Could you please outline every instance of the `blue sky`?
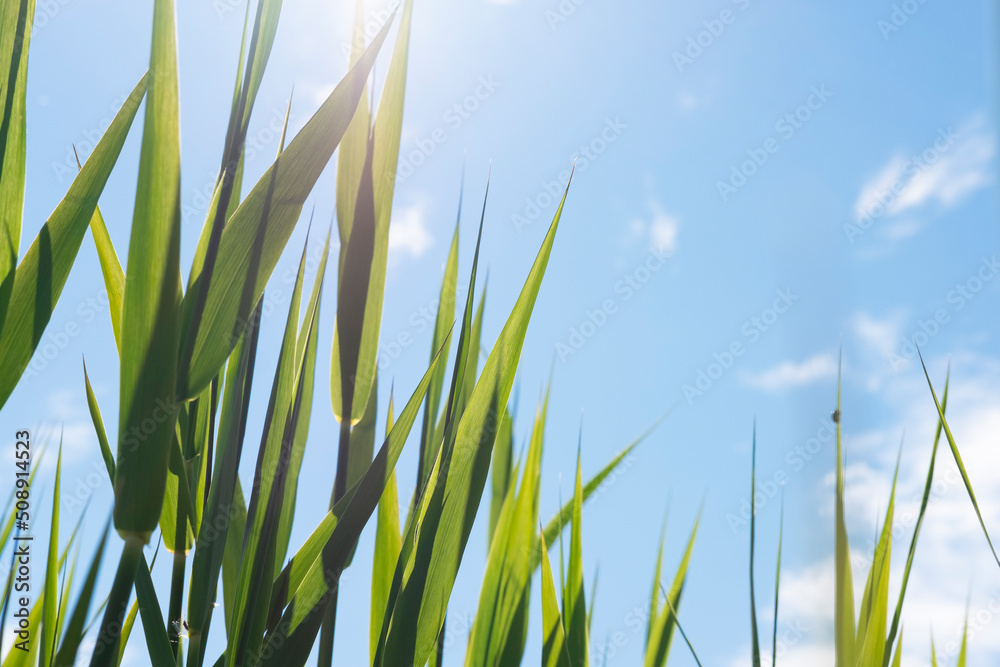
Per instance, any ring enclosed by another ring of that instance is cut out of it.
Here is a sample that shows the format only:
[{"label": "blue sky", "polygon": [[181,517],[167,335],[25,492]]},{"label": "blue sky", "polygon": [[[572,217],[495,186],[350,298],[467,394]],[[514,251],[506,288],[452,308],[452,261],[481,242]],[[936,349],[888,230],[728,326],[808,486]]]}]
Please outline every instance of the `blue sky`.
[{"label": "blue sky", "polygon": [[[628,0],[416,0],[382,331],[382,375],[407,395],[428,362],[432,312],[454,223],[463,157],[467,161],[459,272],[467,275],[489,162],[493,164],[482,259],[490,274],[484,340],[497,336],[556,208],[552,195],[576,159],[577,171],[521,361],[516,437],[524,442],[538,395],[555,366],[543,477],[543,515],[569,495],[582,412],[584,473],[595,471],[668,409],[672,413],[585,513],[586,566],[601,569],[593,641],[618,636],[606,665],[636,665],[643,645],[634,612],[647,604],[661,521],[670,502],[666,563],[673,568],[700,507],[701,527],[681,616],[705,665],[749,665],[746,503],[753,421],[758,420],[758,475],[766,497],[760,511],[758,590],[771,590],[782,487],[786,504],[780,665],[831,664],[833,449],[826,436],[835,399],[838,347],[844,354],[843,415],[851,538],[860,565],[885,505],[899,441],[906,431],[897,514],[897,562],[908,544],[933,434],[933,404],[907,342],[916,335],[939,385],[951,356],[953,427],[989,526],[1000,531],[1000,362],[995,189],[997,15],[988,2],[920,0],[824,4],[757,0],[657,3]],[[150,4],[105,0],[39,0],[29,71],[27,193],[23,250],[70,184],[66,160],[73,142],[86,152],[148,63]],[[96,254],[88,237],[48,329],[58,353],[39,357],[0,415],[3,430],[35,425],[66,436],[64,494],[93,495],[89,526],[110,510],[111,489],[85,480],[102,462],[86,409],[80,360],[84,353],[107,421],[116,422],[117,362]],[[1000,579],[960,481],[944,458],[922,537],[904,616],[910,664],[927,664],[931,628],[942,653],[957,639],[969,586],[974,619],[969,665],[995,664],[1000,657]],[[182,112],[183,262],[190,261],[221,150],[245,6],[241,0],[213,0],[178,7]],[[353,2],[288,0],[249,133],[248,176],[256,179],[278,146],[273,127],[295,85],[290,125],[298,130],[344,73]],[[323,515],[332,482],[336,427],[328,406],[328,359],[333,316],[332,299],[323,311],[318,387],[292,542],[303,539]],[[342,594],[337,647],[338,664],[365,664],[368,572],[373,535],[367,532]],[[134,131],[100,202],[114,242],[124,259],[133,204],[140,132]],[[464,619],[474,611],[486,553],[482,521],[476,526],[451,604],[454,629],[445,664],[463,664]],[[267,378],[274,366],[287,303],[279,293],[306,237],[304,223],[295,232],[273,281],[274,315],[264,320],[258,368]],[[334,205],[332,164],[311,196],[319,220],[328,220]],[[400,463],[401,497],[411,490],[416,456],[409,450]],[[80,509],[63,506],[64,531],[74,525]],[[386,1],[367,3],[374,28]],[[128,664],[144,664],[137,635]],[[540,649],[537,627],[527,647],[530,661]],[[678,644],[672,665],[694,664]],[[253,446],[260,418],[247,431]]]}]

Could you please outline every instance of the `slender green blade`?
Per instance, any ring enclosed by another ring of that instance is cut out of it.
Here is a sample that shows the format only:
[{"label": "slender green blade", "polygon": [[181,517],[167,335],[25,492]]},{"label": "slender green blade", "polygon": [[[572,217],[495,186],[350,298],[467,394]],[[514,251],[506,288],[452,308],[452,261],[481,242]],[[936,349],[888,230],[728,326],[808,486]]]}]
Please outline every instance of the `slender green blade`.
[{"label": "slender green blade", "polygon": [[753,667],[761,667],[760,644],[759,640],[754,583],[754,566],[756,519],[756,420],[753,428],[752,461],[751,506],[749,574],[750,608],[752,647],[752,661]]},{"label": "slender green blade", "polygon": [[[399,504],[395,469],[389,477],[378,506],[372,576],[372,586],[370,612],[370,658],[374,659],[383,623],[397,561],[402,547],[402,539],[400,531]],[[391,432],[393,425],[393,403],[390,395],[386,427],[386,433]]]},{"label": "slender green blade", "polygon": [[545,544],[545,534],[543,530],[538,537],[542,546],[540,550],[542,598],[543,630],[542,667],[571,667],[572,663],[567,650],[564,626],[556,593],[556,588]]},{"label": "slender green blade", "polygon": [[107,541],[110,525],[110,521],[106,525],[95,554],[88,569],[84,584],[79,594],[58,651],[53,662],[55,667],[71,667],[75,664],[77,652],[84,635],[87,616],[91,605],[95,589],[97,576],[99,571]]},{"label": "slender green blade", "polygon": [[507,495],[511,479],[513,451],[513,420],[510,410],[506,408],[499,427],[496,443],[494,447],[491,468],[491,480],[492,490],[488,539],[492,543],[503,505]]},{"label": "slender green blade", "polygon": [[[336,212],[341,251],[339,264],[338,279],[342,273],[347,248],[354,217],[354,209],[361,178],[362,166],[366,159],[368,139],[371,122],[368,98],[366,85],[358,102],[356,110],[339,146],[336,175]],[[349,66],[354,66],[363,54],[365,37],[364,0],[357,0],[349,60]]]},{"label": "slender green blade", "polygon": [[54,650],[57,634],[58,585],[59,555],[58,547],[59,539],[59,520],[62,443],[60,448],[57,460],[56,473],[53,495],[53,504],[49,536],[47,559],[42,589],[42,614],[41,631],[38,638],[39,644],[39,665],[48,666],[54,657]]},{"label": "slender green blade", "polygon": [[692,528],[684,554],[673,579],[670,590],[666,592],[664,606],[652,626],[643,663],[644,667],[664,667],[667,663],[672,643],[674,630],[678,627],[677,622],[677,611],[680,607],[683,592],[700,521],[700,516]]},{"label": "slender green blade", "polygon": [[117,159],[146,88],[148,78],[147,74],[134,88],[63,199],[46,222],[16,269],[5,277],[0,285],[0,294],[6,302],[6,308],[0,311],[0,347],[4,352],[0,359],[0,408],[6,402],[33,355],[67,279],[104,186]]},{"label": "slender green blade", "polygon": [[[441,349],[453,325],[456,297],[459,237],[459,226],[457,221],[445,267],[445,271],[440,292],[434,330],[432,337],[431,356]],[[435,419],[441,399],[446,367],[441,365],[431,383],[425,407],[419,460],[418,485],[422,487],[437,455],[441,445],[434,437],[436,429]],[[443,356],[447,357],[448,349],[446,345]],[[461,210],[461,195],[459,207]]]},{"label": "slender green blade", "polygon": [[[0,67],[3,67],[4,76],[0,81],[0,100],[3,104],[0,119],[0,280],[4,279],[17,263],[23,210],[26,150],[26,101],[28,56],[35,6],[35,0],[11,0],[0,5]],[[0,314],[5,309],[0,304]]]},{"label": "slender green blade", "polygon": [[994,547],[986,526],[960,453],[944,414],[944,410],[938,399],[921,354],[920,359],[940,420],[957,466],[962,478],[983,532],[995,560],[1000,567],[1000,560]]},{"label": "slender green blade", "polygon": [[572,516],[569,560],[566,574],[565,595],[563,599],[563,615],[566,624],[567,644],[569,654],[575,665],[589,665],[589,634],[587,624],[587,611],[585,599],[582,557],[582,521],[583,489],[580,456],[578,452]]},{"label": "slender green blade", "polygon": [[147,653],[151,667],[175,667],[175,662],[166,631],[162,621],[163,617],[150,574],[150,569],[143,556],[136,571],[135,584],[138,607],[143,627]]},{"label": "slender green blade", "polygon": [[[347,128],[363,89],[365,81],[388,29],[387,23],[356,64],[258,182],[230,218],[221,234],[216,261],[202,312],[192,314],[193,330],[185,333],[183,359],[190,359],[190,364],[180,367],[179,392],[183,398],[194,398],[211,382],[239,339],[290,236],[305,200]],[[198,289],[193,286],[188,295],[197,293]]]},{"label": "slender green blade", "polygon": [[117,347],[120,355],[122,344],[121,322],[125,285],[125,276],[102,215],[98,205],[90,222],[90,226],[102,271],[109,303],[110,317]]},{"label": "slender green blade", "polygon": [[835,415],[836,429],[836,477],[835,522],[835,650],[838,665],[855,665],[856,661],[853,578],[851,568],[850,550],[847,533],[844,506],[844,479],[841,431],[841,381],[838,375],[837,404]]}]

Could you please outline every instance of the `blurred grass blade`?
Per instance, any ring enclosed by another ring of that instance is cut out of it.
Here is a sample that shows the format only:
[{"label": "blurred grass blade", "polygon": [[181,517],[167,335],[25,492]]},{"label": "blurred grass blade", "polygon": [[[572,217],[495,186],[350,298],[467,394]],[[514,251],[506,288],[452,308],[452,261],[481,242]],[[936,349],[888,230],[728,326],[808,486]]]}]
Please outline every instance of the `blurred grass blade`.
[{"label": "blurred grass blade", "polygon": [[782,490],[782,496],[780,514],[777,558],[775,578],[774,609],[772,644],[772,667],[776,667],[777,645],[779,610],[779,600],[780,588],[783,539],[784,494]]},{"label": "blurred grass blade", "polygon": [[3,67],[4,76],[0,81],[0,98],[3,110],[0,119],[0,281],[4,280],[17,263],[23,211],[26,151],[26,102],[28,55],[35,8],[35,0],[9,0],[0,7],[0,67]]},{"label": "blurred grass blade", "polygon": [[40,602],[42,606],[41,630],[38,637],[39,647],[39,665],[48,667],[53,659],[57,632],[58,587],[59,553],[58,549],[62,443],[61,441],[57,459],[49,537],[47,558]]},{"label": "blurred grass blade", "polygon": [[135,583],[139,613],[142,620],[147,653],[151,667],[174,667],[175,663],[174,657],[166,631],[162,623],[163,615],[157,599],[150,573],[150,569],[143,556],[136,570]]},{"label": "blurred grass blade", "polygon": [[838,665],[854,665],[856,661],[853,580],[851,566],[850,550],[847,533],[844,506],[844,479],[841,431],[841,378],[838,371],[837,406],[834,414],[836,426],[836,482],[835,505],[835,650]]},{"label": "blurred grass blade", "polygon": [[756,491],[756,418],[753,429],[752,452],[751,501],[749,574],[750,608],[752,649],[752,667],[761,667],[760,645],[759,641],[754,584],[754,565],[756,521],[756,505],[755,501]]},{"label": "blurred grass blade", "polygon": [[565,620],[568,652],[574,664],[581,665],[589,665],[589,636],[586,618],[586,610],[582,557],[582,515],[583,497],[580,453],[578,449],[571,532],[570,549],[565,590],[566,594],[563,600],[563,616]]},{"label": "blurred grass blade", "polygon": [[937,397],[921,354],[918,348],[918,352],[928,385],[932,394],[938,414],[940,420],[957,466],[960,473],[982,529],[997,565],[1000,566],[1000,560],[994,547],[986,526],[965,467],[945,416],[942,406]]},{"label": "blurred grass blade", "polygon": [[93,597],[97,578],[105,549],[110,528],[110,520],[106,525],[91,563],[67,626],[53,664],[57,667],[71,667],[75,664],[77,652],[84,635],[87,616]]},{"label": "blurred grass blade", "polygon": [[[293,229],[304,202],[344,133],[363,90],[365,80],[389,27],[389,22],[378,34],[372,44],[275,162],[265,173],[230,218],[220,236],[218,254],[202,310],[193,311],[190,328],[184,339],[178,391],[182,398],[194,398],[211,382],[235,345],[262,293]],[[192,285],[188,298],[199,290]]]},{"label": "blurred grass blade", "polygon": [[148,78],[146,74],[134,88],[63,199],[50,216],[15,271],[8,273],[0,287],[0,347],[5,352],[0,358],[0,409],[4,405],[27,366],[40,340],[67,279],[104,186],[117,159],[146,88]]}]

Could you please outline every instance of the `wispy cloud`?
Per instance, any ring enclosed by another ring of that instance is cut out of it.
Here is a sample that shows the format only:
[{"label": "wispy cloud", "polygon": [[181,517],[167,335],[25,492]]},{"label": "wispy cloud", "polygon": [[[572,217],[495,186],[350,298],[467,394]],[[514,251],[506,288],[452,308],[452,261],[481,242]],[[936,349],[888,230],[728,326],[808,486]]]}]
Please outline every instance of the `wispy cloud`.
[{"label": "wispy cloud", "polygon": [[743,381],[749,385],[767,391],[778,391],[814,383],[818,381],[835,377],[837,372],[837,362],[831,353],[821,353],[808,358],[801,362],[786,360],[773,367],[756,374],[750,373],[743,373]]},{"label": "wispy cloud", "polygon": [[[974,192],[991,184],[994,180],[991,166],[995,151],[995,138],[982,116],[978,115],[957,129],[943,128],[923,150],[911,155],[897,154],[890,158],[862,187],[855,203],[854,217],[857,221],[870,223],[874,219],[892,219],[908,213],[916,214],[933,203],[944,209],[957,205]],[[896,225],[886,230],[897,238],[914,234],[914,221],[906,221],[902,227]]]}]

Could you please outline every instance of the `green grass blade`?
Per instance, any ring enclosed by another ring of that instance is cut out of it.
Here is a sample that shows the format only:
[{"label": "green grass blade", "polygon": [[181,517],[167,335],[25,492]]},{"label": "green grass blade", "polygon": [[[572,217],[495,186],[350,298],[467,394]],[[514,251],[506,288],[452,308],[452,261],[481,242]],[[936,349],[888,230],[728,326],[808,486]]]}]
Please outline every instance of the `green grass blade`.
[{"label": "green grass blade", "polygon": [[[361,178],[362,169],[367,153],[368,136],[371,126],[367,84],[359,99],[355,113],[342,139],[339,147],[336,174],[336,212],[341,251],[338,272],[338,281],[341,276],[351,230],[354,219],[354,209]],[[364,50],[365,32],[364,5],[363,0],[357,0],[349,60],[349,66],[354,66],[360,58]]]},{"label": "green grass blade", "polygon": [[[395,469],[389,477],[378,506],[372,576],[372,586],[370,612],[370,658],[374,659],[381,630],[397,561],[402,547],[402,539],[400,531],[399,504]],[[393,401],[390,393],[386,427],[386,433],[391,432],[393,425]]]},{"label": "green grass blade", "polygon": [[71,667],[75,664],[77,652],[84,635],[87,616],[93,597],[97,578],[107,541],[110,525],[110,521],[106,525],[97,549],[89,567],[84,583],[76,602],[54,661],[55,667]]},{"label": "green grass blade", "polygon": [[853,580],[851,568],[850,548],[847,533],[844,506],[844,479],[841,431],[841,382],[838,374],[837,405],[835,414],[836,430],[836,482],[835,515],[835,648],[838,665],[856,665]]},{"label": "green grass blade", "polygon": [[302,361],[297,356],[299,309],[303,285],[307,245],[304,245],[291,298],[284,336],[270,395],[256,467],[253,487],[247,513],[248,531],[245,536],[234,605],[234,621],[230,628],[227,649],[227,663],[229,667],[244,664],[249,653],[259,647],[258,627],[262,631],[268,607],[275,564],[275,536],[284,496],[287,466],[295,430],[300,398]]},{"label": "green grass blade", "polygon": [[753,667],[761,667],[760,645],[759,641],[754,584],[754,566],[756,519],[756,506],[755,502],[756,490],[756,423],[755,419],[753,432],[752,455],[751,507],[750,532],[749,580],[750,602],[751,635],[752,639],[752,661]]},{"label": "green grass blade", "polygon": [[156,595],[150,574],[150,569],[143,556],[136,570],[135,581],[136,593],[139,612],[142,622],[146,643],[147,653],[151,667],[175,667],[175,661],[168,636],[162,621],[163,617]]},{"label": "green grass blade", "polygon": [[784,495],[782,494],[779,529],[778,547],[775,580],[774,607],[774,613],[772,643],[772,667],[776,667],[778,625],[779,613],[779,600],[781,573],[781,567],[783,540]]},{"label": "green grass blade", "polygon": [[700,517],[695,522],[688,540],[684,554],[676,572],[670,589],[665,595],[666,603],[653,624],[646,650],[643,665],[647,667],[664,667],[667,663],[672,643],[674,630],[677,626],[677,611],[680,607],[681,601],[700,521]]},{"label": "green grass blade", "polygon": [[513,451],[513,419],[509,408],[505,408],[503,417],[500,424],[494,449],[490,475],[492,491],[491,501],[489,531],[488,536],[491,545],[493,540],[500,513],[507,495],[511,479]]},{"label": "green grass blade", "polygon": [[[305,663],[319,629],[326,606],[330,601],[330,590],[338,584],[338,578],[361,532],[380,500],[390,473],[394,468],[420,408],[436,364],[442,362],[439,356],[428,369],[404,408],[365,475],[341,500],[327,516],[334,525],[329,538],[322,546],[320,557],[312,561],[305,558],[299,566],[308,568],[299,586],[282,585],[285,589],[295,591],[292,600],[264,649],[258,667],[274,665],[293,667]],[[297,555],[291,565],[296,565]]]},{"label": "green grass blade", "polygon": [[[115,527],[121,535],[134,535],[146,543],[160,520],[175,419],[176,353],[179,334],[178,319],[181,291],[179,267],[180,219],[180,142],[175,19],[173,0],[157,0],[154,7],[150,78],[133,221],[128,257],[128,270],[122,312],[123,345],[121,350],[119,441],[115,486]],[[153,432],[147,435],[143,430],[145,423],[153,423]]]},{"label": "green grass blade", "polygon": [[[211,382],[235,345],[262,293],[295,225],[305,200],[347,128],[376,55],[388,30],[387,24],[356,64],[258,182],[230,218],[221,234],[217,257],[202,311],[195,310],[192,315],[192,328],[184,338],[182,360],[191,359],[180,367],[179,392],[182,398],[194,398]],[[188,295],[197,294],[198,288],[192,287]]]},{"label": "green grass blade", "polygon": [[956,443],[944,414],[942,406],[938,399],[921,355],[920,360],[941,422],[955,461],[962,478],[983,532],[996,562],[1000,567],[1000,557],[998,557],[987,529],[970,481]]},{"label": "green grass blade", "polygon": [[566,594],[563,600],[563,615],[566,624],[567,648],[575,665],[589,665],[589,635],[587,625],[582,556],[582,516],[583,496],[580,454],[578,449],[575,489],[574,493],[569,560],[567,569]]},{"label": "green grass blade", "polygon": [[248,414],[261,311],[259,304],[254,313],[253,322],[231,355],[227,369],[219,420],[218,449],[212,483],[192,565],[188,608],[189,640],[188,667],[201,667],[206,653],[204,640],[207,635],[216,598],[219,576],[226,554],[231,551],[231,570],[237,570],[243,531],[242,526],[238,527],[239,540],[233,540],[233,549],[230,549],[229,531],[235,517],[240,524],[245,523],[245,511],[241,501],[237,503],[235,497],[238,480],[237,476]]},{"label": "green grass blade", "polygon": [[5,305],[0,311],[0,348],[5,351],[0,360],[0,408],[4,405],[31,359],[63,289],[104,186],[118,157],[147,85],[148,74],[134,88],[63,199],[50,216],[15,271],[8,273],[0,286],[0,305]]},{"label": "green grass blade", "polygon": [[[398,664],[422,664],[432,652],[446,614],[447,604],[484,488],[500,416],[509,397],[526,330],[551,251],[566,197],[565,193],[522,291],[487,362],[457,429],[452,450],[448,448],[449,437],[431,475],[418,517],[420,526],[407,570],[411,573],[395,602],[389,632],[376,667]],[[475,287],[470,285],[470,297]]]},{"label": "green grass blade", "polygon": [[[888,648],[892,647],[899,627],[905,595],[916,550],[916,546],[931,493],[937,452],[942,430],[942,422],[939,418],[934,437],[930,462],[926,479],[919,512],[911,540],[903,573],[899,596],[886,642]],[[942,412],[946,413],[950,380],[950,367],[946,377],[945,387],[942,398]],[[888,667],[888,650],[883,665]]]},{"label": "green grass blade", "polygon": [[59,537],[59,520],[62,446],[60,442],[53,496],[53,504],[49,535],[47,559],[42,589],[42,615],[41,630],[37,639],[39,643],[39,666],[48,667],[54,656],[54,648],[57,634],[58,586],[59,553],[58,549]]},{"label": "green grass blade", "polygon": [[26,101],[28,56],[35,6],[35,0],[12,0],[0,6],[0,67],[3,67],[4,76],[0,81],[0,99],[3,103],[0,118],[0,282],[4,279],[17,263],[22,220],[25,178],[26,142]]},{"label": "green grass blade", "polygon": [[[349,422],[360,418],[367,403],[376,370],[388,249],[388,239],[402,125],[404,97],[408,64],[408,54],[412,6],[412,0],[406,0],[401,13],[400,24],[372,132],[376,138],[374,149],[372,169],[374,188],[375,239],[358,359],[356,376],[350,400],[344,393],[341,373],[345,371],[332,364],[331,383],[334,412],[343,418],[350,406]],[[338,360],[340,356],[337,350],[338,341],[335,337],[333,359]],[[357,213],[352,219],[356,225]]]},{"label": "green grass blade", "polygon": [[[453,325],[456,297],[459,237],[459,225],[457,221],[447,259],[439,297],[435,325],[432,337],[431,354],[432,358],[441,349]],[[436,427],[435,420],[440,402],[443,388],[446,366],[440,365],[430,385],[424,412],[418,468],[417,488],[421,490],[442,444],[434,438]],[[443,356],[448,357],[448,347],[443,347]],[[461,194],[459,207],[461,211]]]},{"label": "green grass blade", "polygon": [[564,626],[556,593],[556,588],[545,542],[545,532],[541,531],[538,538],[542,546],[540,550],[542,598],[543,630],[542,667],[571,667],[572,663],[567,650]]}]

